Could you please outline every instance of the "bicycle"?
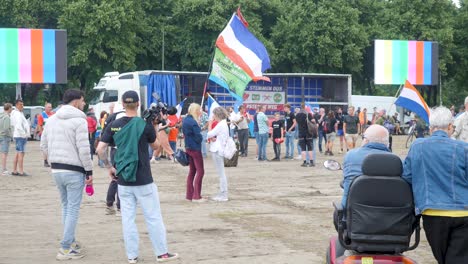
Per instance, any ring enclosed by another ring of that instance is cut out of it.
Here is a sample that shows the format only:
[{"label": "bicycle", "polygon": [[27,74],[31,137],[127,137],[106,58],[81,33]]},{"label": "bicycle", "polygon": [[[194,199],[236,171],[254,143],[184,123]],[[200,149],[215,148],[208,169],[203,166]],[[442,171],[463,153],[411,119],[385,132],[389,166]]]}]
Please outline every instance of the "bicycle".
[{"label": "bicycle", "polygon": [[416,122],[413,122],[408,130],[408,138],[407,136],[405,147],[408,148],[409,148],[416,137]]}]

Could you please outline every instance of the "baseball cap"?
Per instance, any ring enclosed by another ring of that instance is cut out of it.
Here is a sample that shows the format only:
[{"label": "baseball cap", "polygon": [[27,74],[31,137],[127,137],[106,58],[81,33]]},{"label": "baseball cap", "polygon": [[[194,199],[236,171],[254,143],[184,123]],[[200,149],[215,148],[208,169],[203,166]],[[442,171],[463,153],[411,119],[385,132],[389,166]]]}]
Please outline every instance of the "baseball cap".
[{"label": "baseball cap", "polygon": [[127,91],[122,95],[122,99],[123,103],[134,103],[139,101],[139,97],[137,93],[138,92],[132,91]]}]

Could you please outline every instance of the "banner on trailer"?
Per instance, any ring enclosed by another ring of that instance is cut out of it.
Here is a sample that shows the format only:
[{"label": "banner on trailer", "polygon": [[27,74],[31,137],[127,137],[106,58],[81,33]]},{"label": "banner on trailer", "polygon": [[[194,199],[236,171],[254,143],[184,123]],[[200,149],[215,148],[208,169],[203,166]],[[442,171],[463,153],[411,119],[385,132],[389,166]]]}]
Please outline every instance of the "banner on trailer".
[{"label": "banner on trailer", "polygon": [[244,104],[247,110],[254,110],[260,105],[266,106],[266,111],[283,111],[283,107],[286,101],[285,96],[284,88],[281,86],[276,86],[268,85],[264,86],[258,85],[249,85],[245,91],[243,96]]}]

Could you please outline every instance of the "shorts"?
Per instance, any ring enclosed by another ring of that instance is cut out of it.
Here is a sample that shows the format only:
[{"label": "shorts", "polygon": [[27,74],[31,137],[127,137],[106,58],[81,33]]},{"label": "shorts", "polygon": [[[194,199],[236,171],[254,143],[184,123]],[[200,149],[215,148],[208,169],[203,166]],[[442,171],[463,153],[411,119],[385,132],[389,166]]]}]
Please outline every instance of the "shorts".
[{"label": "shorts", "polygon": [[22,153],[26,152],[25,151],[25,146],[27,142],[27,138],[22,138],[16,137],[18,138],[14,138],[16,143],[16,151]]},{"label": "shorts", "polygon": [[335,134],[338,136],[343,136],[344,134],[343,129],[338,129],[337,133]]},{"label": "shorts", "polygon": [[3,153],[8,154],[9,150],[9,146],[11,141],[11,138],[9,137],[4,137],[0,138],[0,153]]},{"label": "shorts", "polygon": [[313,149],[312,145],[313,139],[311,138],[300,138],[298,142],[300,147],[302,151],[312,151]]},{"label": "shorts", "polygon": [[334,142],[334,141],[336,138],[336,133],[334,132],[330,133],[327,133],[326,135],[327,141]]},{"label": "shorts", "polygon": [[345,136],[346,140],[346,141],[350,142],[353,141],[351,142],[356,142],[358,138],[358,134],[349,134],[347,132]]}]

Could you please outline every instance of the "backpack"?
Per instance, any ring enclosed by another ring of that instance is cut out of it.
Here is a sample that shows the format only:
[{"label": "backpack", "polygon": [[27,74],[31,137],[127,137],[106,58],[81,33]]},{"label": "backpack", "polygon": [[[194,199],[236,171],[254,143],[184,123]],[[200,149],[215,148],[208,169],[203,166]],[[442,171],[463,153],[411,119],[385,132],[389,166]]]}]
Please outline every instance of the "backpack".
[{"label": "backpack", "polygon": [[329,131],[329,124],[328,120],[324,120],[322,124],[322,128],[324,133],[327,134]]},{"label": "backpack", "polygon": [[309,120],[308,116],[306,116],[307,126],[309,134],[313,135],[312,136],[312,138],[317,138],[318,136],[318,128],[317,124],[314,123]]},{"label": "backpack", "polygon": [[189,158],[185,151],[179,148],[175,153],[174,156],[177,162],[183,166],[188,166],[189,164]]}]

